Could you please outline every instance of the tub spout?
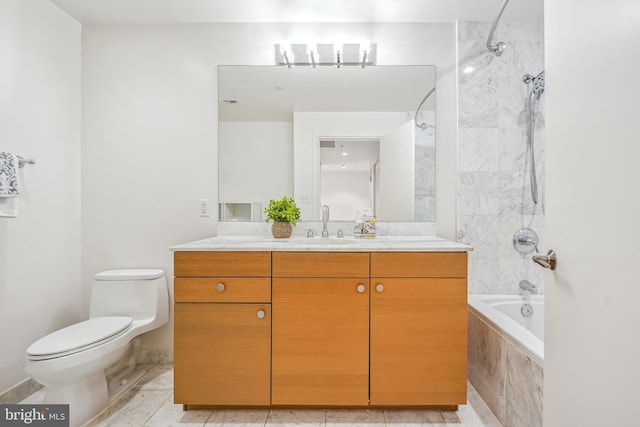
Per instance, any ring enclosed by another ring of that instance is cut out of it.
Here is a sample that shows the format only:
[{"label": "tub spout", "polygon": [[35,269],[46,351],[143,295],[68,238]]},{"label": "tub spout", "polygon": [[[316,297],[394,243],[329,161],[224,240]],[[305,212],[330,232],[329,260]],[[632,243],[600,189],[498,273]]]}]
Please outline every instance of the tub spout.
[{"label": "tub spout", "polygon": [[521,280],[519,284],[519,288],[532,294],[536,294],[538,293],[538,289],[537,285],[532,283],[527,280]]}]

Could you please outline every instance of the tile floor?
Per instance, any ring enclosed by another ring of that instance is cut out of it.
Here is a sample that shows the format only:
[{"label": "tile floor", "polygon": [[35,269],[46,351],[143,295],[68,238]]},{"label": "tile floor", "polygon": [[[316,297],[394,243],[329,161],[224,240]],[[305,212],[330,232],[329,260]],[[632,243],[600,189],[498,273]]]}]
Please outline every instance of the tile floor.
[{"label": "tile floor", "polygon": [[[479,427],[483,426],[500,427],[500,423],[474,389],[469,384],[467,405],[460,405],[458,411],[416,410],[342,410],[338,409],[298,410],[198,410],[182,411],[182,405],[173,403],[173,372],[172,365],[154,365],[149,368],[144,378],[133,388],[94,419],[88,422],[85,427],[119,426],[150,427],[188,426],[231,427],[316,427],[320,426],[335,427],[345,426],[354,427],[412,427],[425,426],[442,427],[446,426]],[[42,398],[42,390],[25,401],[33,403]]]}]

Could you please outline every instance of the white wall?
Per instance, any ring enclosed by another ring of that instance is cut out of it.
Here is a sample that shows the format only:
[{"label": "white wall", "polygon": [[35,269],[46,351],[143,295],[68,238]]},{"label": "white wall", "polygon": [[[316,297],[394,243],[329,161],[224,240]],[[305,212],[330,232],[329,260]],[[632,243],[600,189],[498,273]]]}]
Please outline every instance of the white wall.
[{"label": "white wall", "polygon": [[219,165],[219,202],[259,202],[264,209],[270,199],[279,199],[285,196],[293,197],[293,131],[291,122],[220,122],[219,127],[219,133],[220,141],[224,141],[219,144],[219,155],[226,160]]},{"label": "white wall", "polygon": [[378,184],[380,188],[377,197],[379,201],[379,208],[376,213],[377,217],[382,220],[411,221],[415,219],[415,184],[416,180],[415,169],[416,148],[415,143],[415,122],[411,120],[402,124],[380,139],[380,155]]},{"label": "white wall", "polygon": [[[343,220],[350,221],[355,219],[356,215],[356,210],[361,210],[370,206],[369,195],[369,172],[323,171],[321,175],[321,191],[320,196],[321,204],[327,204],[330,208],[330,220]],[[343,230],[346,235],[352,230]]]},{"label": "white wall", "polygon": [[[170,278],[173,274],[170,245],[215,235],[217,226],[215,216],[204,218],[198,217],[199,199],[217,200],[217,65],[269,65],[274,63],[273,45],[284,39],[370,39],[377,44],[378,64],[436,65],[438,150],[437,203],[438,235],[453,239],[455,235],[456,119],[455,23],[443,24],[204,24],[182,25],[89,25],[84,27],[82,55],[83,76],[82,117],[83,121],[82,242],[83,247],[82,278],[88,284],[94,273],[106,268],[144,266],[164,268]],[[171,348],[171,330],[170,325],[144,341],[144,347]],[[88,304],[88,289],[85,285],[84,302]]]},{"label": "white wall", "polygon": [[0,150],[35,159],[37,163],[20,169],[21,189],[19,218],[0,218],[0,336],[2,340],[0,355],[0,393],[27,377],[24,371],[26,349],[33,341],[54,330],[79,320],[81,313],[80,258],[80,41],[81,26],[46,0],[3,0],[0,4]]}]

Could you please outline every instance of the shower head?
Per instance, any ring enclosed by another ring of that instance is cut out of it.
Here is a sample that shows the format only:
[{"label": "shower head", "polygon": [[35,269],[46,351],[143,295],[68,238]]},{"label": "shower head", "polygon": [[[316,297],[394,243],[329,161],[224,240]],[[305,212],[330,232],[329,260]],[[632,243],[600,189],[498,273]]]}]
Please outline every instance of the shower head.
[{"label": "shower head", "polygon": [[529,74],[525,74],[522,79],[525,84],[529,84],[534,78],[535,77]]},{"label": "shower head", "polygon": [[535,94],[541,95],[545,88],[545,73],[543,70],[541,73],[536,76],[533,80],[532,85],[533,83],[533,87],[532,89]]},{"label": "shower head", "polygon": [[536,97],[534,98],[539,99],[543,92],[545,88],[545,73],[546,72],[542,71],[535,77],[526,73],[523,77],[523,82],[526,84],[532,84],[531,91],[530,95]]}]

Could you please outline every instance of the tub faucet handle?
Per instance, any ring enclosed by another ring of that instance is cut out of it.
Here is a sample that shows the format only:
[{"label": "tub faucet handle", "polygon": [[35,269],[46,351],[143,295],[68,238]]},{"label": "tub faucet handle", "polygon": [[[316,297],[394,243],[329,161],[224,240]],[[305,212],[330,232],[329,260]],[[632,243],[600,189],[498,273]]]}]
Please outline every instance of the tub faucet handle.
[{"label": "tub faucet handle", "polygon": [[536,263],[540,265],[544,268],[547,268],[551,270],[555,270],[557,263],[557,259],[555,251],[549,250],[546,256],[540,255],[536,255],[531,258]]},{"label": "tub faucet handle", "polygon": [[535,249],[535,253],[539,253],[538,246],[539,239],[536,233],[532,229],[526,228],[522,228],[515,233],[513,237],[513,245],[516,250],[520,253],[525,254],[531,253]]}]

